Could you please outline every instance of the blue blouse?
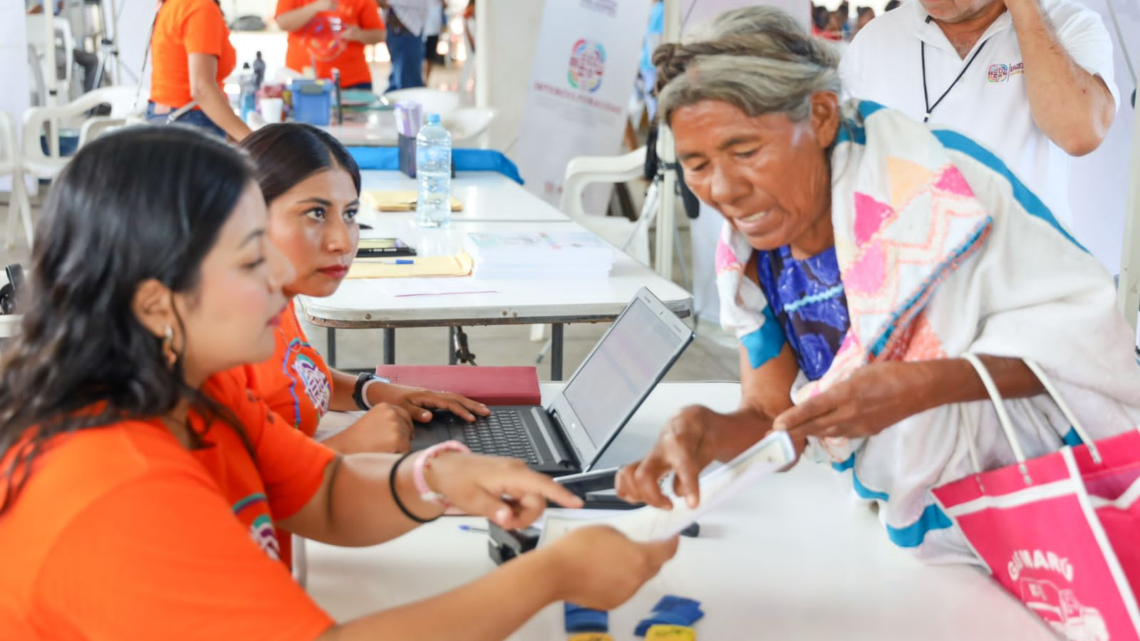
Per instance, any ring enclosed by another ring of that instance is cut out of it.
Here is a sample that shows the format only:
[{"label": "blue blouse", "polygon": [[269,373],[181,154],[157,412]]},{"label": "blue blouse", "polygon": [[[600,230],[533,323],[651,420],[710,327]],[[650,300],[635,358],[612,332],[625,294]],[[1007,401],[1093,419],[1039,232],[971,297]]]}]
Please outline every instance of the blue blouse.
[{"label": "blue blouse", "polygon": [[801,261],[793,257],[789,247],[785,246],[775,250],[758,252],[756,260],[759,284],[795,355],[798,364],[809,380],[819,380],[829,369],[850,325],[845,293],[834,247]]}]

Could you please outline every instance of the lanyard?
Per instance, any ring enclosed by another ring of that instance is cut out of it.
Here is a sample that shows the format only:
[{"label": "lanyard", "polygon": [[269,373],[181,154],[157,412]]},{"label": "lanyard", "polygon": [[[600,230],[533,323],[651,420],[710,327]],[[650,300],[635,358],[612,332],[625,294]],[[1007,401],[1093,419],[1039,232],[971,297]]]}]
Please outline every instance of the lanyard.
[{"label": "lanyard", "polygon": [[[956,85],[980,53],[988,40],[982,43],[971,57],[958,75],[942,95],[931,105],[927,85],[925,58],[925,41],[920,41],[922,68],[923,89],[924,93],[925,112],[924,123],[928,122],[933,110],[937,107]],[[931,21],[928,17],[927,22]]]}]

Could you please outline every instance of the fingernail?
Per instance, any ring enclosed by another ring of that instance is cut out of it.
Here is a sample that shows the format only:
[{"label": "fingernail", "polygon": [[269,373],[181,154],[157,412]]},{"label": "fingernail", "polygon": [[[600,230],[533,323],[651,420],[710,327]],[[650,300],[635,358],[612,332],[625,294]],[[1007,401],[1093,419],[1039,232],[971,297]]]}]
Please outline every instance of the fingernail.
[{"label": "fingernail", "polygon": [[697,504],[696,497],[689,495],[686,500],[689,509],[694,509]]},{"label": "fingernail", "polygon": [[510,519],[511,515],[511,511],[507,508],[501,508],[497,513],[497,517],[500,521],[505,523]]}]

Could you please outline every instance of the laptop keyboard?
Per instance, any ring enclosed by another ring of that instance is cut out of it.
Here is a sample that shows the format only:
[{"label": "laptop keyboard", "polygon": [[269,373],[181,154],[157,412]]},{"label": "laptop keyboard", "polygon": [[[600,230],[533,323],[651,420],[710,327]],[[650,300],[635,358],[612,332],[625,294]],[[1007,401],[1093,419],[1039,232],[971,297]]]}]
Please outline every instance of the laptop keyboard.
[{"label": "laptop keyboard", "polygon": [[475,423],[462,423],[449,425],[452,435],[462,441],[475,453],[503,456],[521,459],[533,465],[540,462],[527,434],[523,418],[518,411],[493,411],[489,417],[479,417]]}]

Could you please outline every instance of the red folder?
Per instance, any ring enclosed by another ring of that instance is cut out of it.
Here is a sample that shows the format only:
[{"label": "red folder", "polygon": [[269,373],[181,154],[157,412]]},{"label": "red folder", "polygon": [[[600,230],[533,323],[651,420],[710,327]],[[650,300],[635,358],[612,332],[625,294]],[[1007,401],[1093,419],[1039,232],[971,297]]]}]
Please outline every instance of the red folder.
[{"label": "red folder", "polygon": [[536,367],[444,366],[388,365],[381,365],[376,368],[376,374],[390,379],[391,383],[459,394],[488,405],[541,405],[541,398]]}]

